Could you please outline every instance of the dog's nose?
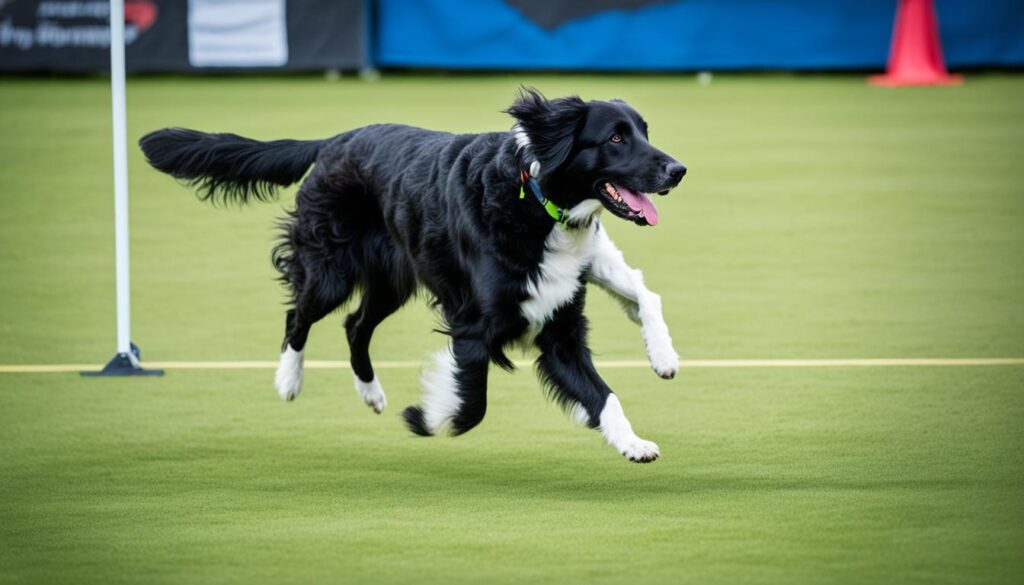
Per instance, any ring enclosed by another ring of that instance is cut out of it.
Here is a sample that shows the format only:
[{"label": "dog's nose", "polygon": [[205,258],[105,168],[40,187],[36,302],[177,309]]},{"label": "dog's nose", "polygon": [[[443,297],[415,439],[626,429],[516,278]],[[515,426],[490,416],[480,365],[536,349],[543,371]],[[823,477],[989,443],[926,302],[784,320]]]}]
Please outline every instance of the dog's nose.
[{"label": "dog's nose", "polygon": [[672,181],[677,182],[681,180],[685,175],[687,170],[686,166],[676,161],[672,161],[666,165],[665,171]]}]

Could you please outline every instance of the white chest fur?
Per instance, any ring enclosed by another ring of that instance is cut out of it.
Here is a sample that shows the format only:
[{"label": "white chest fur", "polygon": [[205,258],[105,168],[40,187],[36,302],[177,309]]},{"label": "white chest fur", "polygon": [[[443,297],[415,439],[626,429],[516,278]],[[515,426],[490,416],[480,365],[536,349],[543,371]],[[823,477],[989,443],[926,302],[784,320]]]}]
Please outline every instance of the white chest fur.
[{"label": "white chest fur", "polygon": [[592,261],[597,221],[586,227],[566,229],[559,225],[555,225],[545,240],[545,251],[536,277],[527,284],[528,297],[520,306],[521,312],[529,323],[527,339],[532,340],[554,313],[558,309],[571,301],[581,286],[580,275]]}]

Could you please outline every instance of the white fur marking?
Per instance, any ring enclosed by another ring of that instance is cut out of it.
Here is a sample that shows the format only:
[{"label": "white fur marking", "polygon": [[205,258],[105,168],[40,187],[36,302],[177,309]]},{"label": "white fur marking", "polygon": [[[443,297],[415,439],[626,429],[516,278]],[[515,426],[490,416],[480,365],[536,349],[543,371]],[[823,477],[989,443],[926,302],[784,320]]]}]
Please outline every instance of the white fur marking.
[{"label": "white fur marking", "polygon": [[513,126],[512,131],[517,147],[517,152],[522,157],[524,161],[530,163],[528,169],[529,174],[534,177],[539,177],[541,172],[541,166],[538,160],[533,160],[531,140],[525,130],[518,123]]},{"label": "white fur marking", "polygon": [[593,226],[577,229],[568,229],[555,225],[545,240],[545,251],[536,277],[527,283],[528,298],[520,304],[520,311],[529,323],[527,338],[531,341],[540,331],[556,310],[572,300],[580,286],[579,277],[584,269],[591,262],[591,251],[594,233]]},{"label": "white fur marking", "polygon": [[294,400],[301,391],[303,380],[303,371],[304,351],[295,351],[289,344],[281,355],[278,367],[275,376],[275,385],[281,398],[287,401]]},{"label": "white fur marking", "polygon": [[569,209],[567,212],[569,218],[567,224],[574,226],[584,225],[591,221],[592,217],[604,209],[603,205],[598,199],[586,199]]},{"label": "white fur marking", "polygon": [[607,442],[631,461],[642,463],[652,461],[658,458],[660,454],[658,446],[652,442],[641,439],[633,431],[631,425],[625,416],[620,401],[614,393],[609,395],[600,416],[600,430]]},{"label": "white fur marking", "polygon": [[661,377],[668,379],[674,377],[680,366],[678,354],[674,350],[668,328],[663,318],[660,296],[642,287],[642,293],[639,297],[639,314],[641,322],[641,331],[647,350],[652,369]]},{"label": "white fur marking", "polygon": [[530,147],[532,146],[530,139],[525,130],[518,123],[513,126],[512,130],[515,141],[517,145],[517,151],[521,154],[525,156],[529,154]]},{"label": "white fur marking", "polygon": [[662,314],[661,297],[646,288],[641,271],[629,267],[620,251],[607,235],[603,227],[599,225],[596,234],[593,260],[588,278],[611,293],[622,305],[626,313],[632,320],[641,324],[641,331],[652,368],[662,378],[673,378],[679,367],[679,357],[673,348],[671,336]]},{"label": "white fur marking", "polygon": [[589,414],[583,405],[575,401],[568,410],[568,414],[571,421],[576,424],[583,426],[587,426],[590,422],[590,418]]},{"label": "white fur marking", "polygon": [[455,376],[458,367],[450,347],[433,354],[433,364],[426,367],[421,376],[421,382],[424,388],[424,393],[422,397],[422,406],[425,424],[433,434],[438,434],[443,428],[460,410],[462,401],[457,392],[457,384]]},{"label": "white fur marking", "polygon": [[387,404],[386,396],[378,379],[375,375],[371,382],[363,382],[358,376],[354,376],[356,390],[365,403],[373,409],[377,414],[381,413]]},{"label": "white fur marking", "polygon": [[642,277],[637,270],[630,268],[626,262],[622,253],[608,236],[603,226],[599,224],[596,234],[593,261],[587,278],[604,289],[620,302],[629,318],[635,322],[640,323],[635,285],[638,280],[642,283]]}]

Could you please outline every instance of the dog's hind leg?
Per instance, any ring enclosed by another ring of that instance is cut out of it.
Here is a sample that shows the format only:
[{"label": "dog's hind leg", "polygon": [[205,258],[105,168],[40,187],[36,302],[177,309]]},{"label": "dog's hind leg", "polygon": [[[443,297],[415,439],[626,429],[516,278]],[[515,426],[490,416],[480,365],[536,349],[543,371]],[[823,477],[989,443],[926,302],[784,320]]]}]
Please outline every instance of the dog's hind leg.
[{"label": "dog's hind leg", "polygon": [[589,349],[586,344],[587,322],[582,313],[583,302],[581,298],[557,311],[537,336],[536,343],[542,353],[536,362],[539,373],[554,398],[576,422],[599,429],[607,442],[630,461],[644,463],[657,459],[660,453],[657,444],[638,437],[634,432],[617,397],[602,379],[594,367]]},{"label": "dog's hind leg", "polygon": [[280,361],[275,377],[275,385],[281,398],[287,401],[294,400],[300,393],[303,381],[304,351],[310,328],[316,323],[345,302],[352,290],[352,286],[343,273],[335,273],[330,282],[312,280],[306,279],[295,301],[295,307],[286,313],[286,331]]},{"label": "dog's hind leg", "polygon": [[339,213],[338,190],[325,188],[318,174],[319,165],[302,185],[296,197],[297,208],[280,224],[283,230],[282,238],[272,255],[273,263],[281,274],[281,279],[291,290],[294,307],[288,313],[280,363],[275,378],[275,383],[281,398],[291,401],[300,393],[303,380],[303,362],[305,346],[311,326],[347,301],[362,273],[359,258],[354,252],[360,249],[361,235],[355,223]]},{"label": "dog's hind leg", "polygon": [[450,347],[434,355],[434,364],[425,370],[421,379],[424,389],[421,406],[409,406],[402,415],[410,431],[423,436],[435,435],[448,428],[453,435],[463,434],[478,425],[484,417],[487,404],[486,389],[489,360],[486,345],[478,339],[462,336],[453,337]]},{"label": "dog's hind leg", "polygon": [[350,361],[354,374],[356,390],[365,403],[379,414],[385,408],[387,401],[380,382],[374,372],[369,354],[369,345],[375,328],[386,318],[400,308],[411,295],[411,292],[401,291],[383,278],[374,278],[366,284],[359,309],[355,312],[348,315],[345,321],[345,328],[350,350]]}]

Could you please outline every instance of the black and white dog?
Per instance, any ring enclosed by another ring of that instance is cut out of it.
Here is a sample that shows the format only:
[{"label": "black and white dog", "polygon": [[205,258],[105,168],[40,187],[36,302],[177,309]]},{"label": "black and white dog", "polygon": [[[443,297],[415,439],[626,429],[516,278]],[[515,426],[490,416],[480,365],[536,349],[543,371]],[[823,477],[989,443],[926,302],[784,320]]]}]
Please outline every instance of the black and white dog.
[{"label": "black and white dog", "polygon": [[576,97],[549,100],[527,88],[507,111],[517,121],[510,132],[456,135],[400,125],[370,125],[324,140],[259,142],[231,134],[210,134],[174,128],[148,133],[139,143],[152,166],[199,188],[200,199],[220,203],[271,199],[277,187],[295,183],[315,164],[296,195],[296,206],[283,223],[284,234],[272,258],[293,293],[276,381],[281,397],[290,401],[300,393],[303,377],[303,353],[310,327],[346,302],[357,288],[362,292],[360,306],[344,320],[357,392],[379,414],[387,402],[367,351],[374,329],[422,287],[429,292],[442,315],[450,342],[423,376],[422,404],[408,407],[402,415],[414,434],[465,433],[480,423],[486,411],[488,364],[513,369],[505,349],[518,343],[538,347],[537,369],[552,396],[574,419],[601,432],[609,444],[633,462],[651,462],[659,456],[658,446],[635,435],[618,399],[595,370],[587,344],[587,322],[583,313],[586,281],[597,283],[621,302],[630,318],[639,323],[652,368],[662,378],[672,378],[680,365],[661,311],[660,297],[645,288],[641,272],[629,266],[600,223],[601,210],[638,225],[656,225],[659,216],[648,193],[665,194],[682,180],[687,168],[649,143],[647,123],[625,101],[583,101]]}]

